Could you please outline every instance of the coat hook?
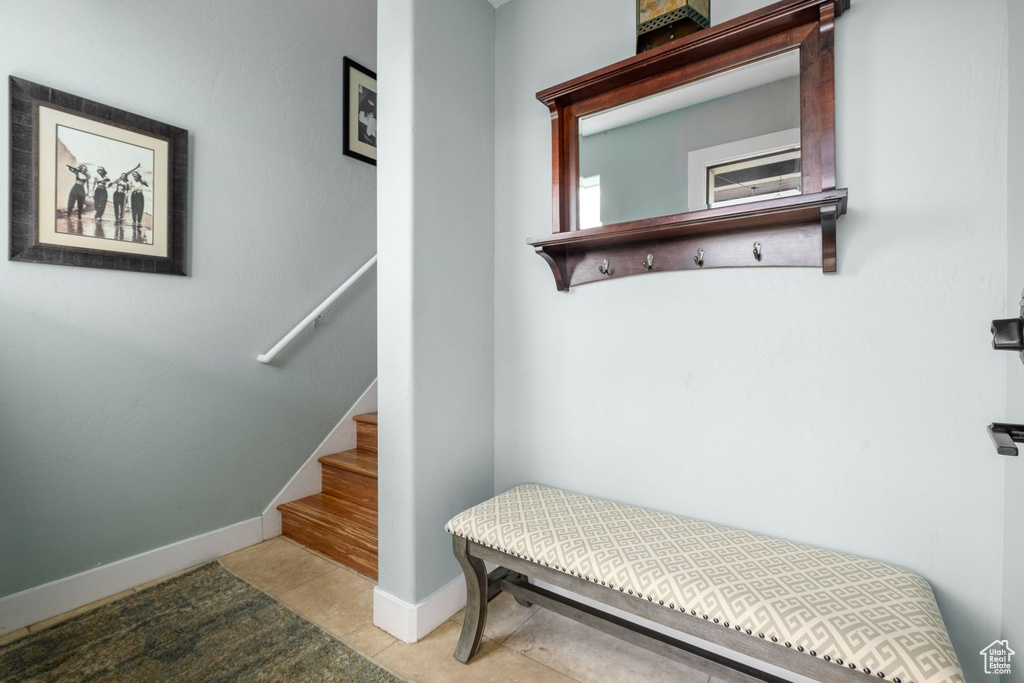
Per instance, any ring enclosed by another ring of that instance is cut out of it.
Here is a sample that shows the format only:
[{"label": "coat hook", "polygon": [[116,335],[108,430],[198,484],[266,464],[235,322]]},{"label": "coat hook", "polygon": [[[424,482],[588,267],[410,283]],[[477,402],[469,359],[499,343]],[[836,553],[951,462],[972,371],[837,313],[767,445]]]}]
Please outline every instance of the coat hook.
[{"label": "coat hook", "polygon": [[601,273],[605,275],[609,275],[610,271],[610,261],[606,257],[598,267],[598,269]]},{"label": "coat hook", "polygon": [[697,255],[693,258],[695,263],[698,267],[702,267],[704,262],[704,253],[705,253],[703,249],[698,249]]},{"label": "coat hook", "polygon": [[761,261],[762,255],[762,245],[759,241],[754,243],[753,248],[753,254],[756,261]]},{"label": "coat hook", "polygon": [[321,321],[322,321],[323,315],[323,314],[320,315],[314,319],[313,324],[313,328],[316,329]]},{"label": "coat hook", "polygon": [[652,253],[647,255],[646,259],[642,263],[642,265],[645,270],[650,271],[653,267],[654,260],[654,256]]}]

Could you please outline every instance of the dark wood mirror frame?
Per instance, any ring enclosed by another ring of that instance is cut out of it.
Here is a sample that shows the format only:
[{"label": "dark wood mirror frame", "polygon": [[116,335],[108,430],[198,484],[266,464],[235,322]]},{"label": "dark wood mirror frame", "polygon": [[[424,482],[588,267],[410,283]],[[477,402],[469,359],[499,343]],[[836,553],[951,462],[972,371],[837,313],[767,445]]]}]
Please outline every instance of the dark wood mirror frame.
[{"label": "dark wood mirror frame", "polygon": [[[719,267],[773,266],[821,267],[826,274],[836,270],[836,222],[846,212],[847,190],[836,189],[834,97],[834,20],[849,8],[850,0],[783,0],[767,7],[537,93],[537,98],[549,107],[552,120],[552,145],[554,234],[527,241],[550,264],[559,291],[583,283],[650,272]],[[800,119],[802,162],[802,195],[631,221],[578,230],[579,160],[579,118],[605,110],[798,48],[800,52]]]}]

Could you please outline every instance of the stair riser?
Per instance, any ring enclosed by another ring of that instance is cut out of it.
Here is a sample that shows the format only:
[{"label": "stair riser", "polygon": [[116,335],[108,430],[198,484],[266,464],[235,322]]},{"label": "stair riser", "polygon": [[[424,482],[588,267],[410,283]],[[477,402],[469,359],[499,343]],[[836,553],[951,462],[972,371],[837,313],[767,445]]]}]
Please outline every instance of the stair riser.
[{"label": "stair riser", "polygon": [[373,453],[377,453],[377,425],[375,424],[358,422],[357,425],[357,448],[361,450]]},{"label": "stair riser", "polygon": [[284,536],[317,551],[330,558],[361,573],[374,580],[378,579],[377,568],[377,553],[347,542],[342,538],[294,520],[291,516],[286,513],[282,515],[282,532]]},{"label": "stair riser", "polygon": [[348,501],[360,506],[376,511],[378,498],[377,479],[329,466],[323,464],[322,473],[323,493]]},{"label": "stair riser", "polygon": [[375,552],[377,548],[377,531],[378,523],[376,511],[350,505],[350,510],[345,516],[344,523],[340,525],[333,520],[302,509],[290,509],[286,506],[279,507],[283,520],[286,516],[305,528],[336,537],[347,543]]}]

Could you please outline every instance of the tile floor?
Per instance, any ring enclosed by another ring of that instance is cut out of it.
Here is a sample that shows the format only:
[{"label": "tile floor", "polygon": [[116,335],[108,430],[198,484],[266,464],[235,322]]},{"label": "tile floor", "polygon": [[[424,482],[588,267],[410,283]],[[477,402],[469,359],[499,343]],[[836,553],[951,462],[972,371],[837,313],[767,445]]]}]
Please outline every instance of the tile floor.
[{"label": "tile floor", "polygon": [[[479,654],[466,666],[455,661],[452,656],[460,633],[463,614],[459,612],[418,644],[404,644],[371,624],[374,582],[281,536],[221,558],[223,566],[366,656],[401,677],[420,683],[496,682],[587,683],[636,681],[686,683],[722,683],[706,674],[624,642],[556,614],[535,607],[523,608],[505,593],[491,602],[484,641]],[[163,581],[169,576],[1,637],[0,644],[9,642]]]}]

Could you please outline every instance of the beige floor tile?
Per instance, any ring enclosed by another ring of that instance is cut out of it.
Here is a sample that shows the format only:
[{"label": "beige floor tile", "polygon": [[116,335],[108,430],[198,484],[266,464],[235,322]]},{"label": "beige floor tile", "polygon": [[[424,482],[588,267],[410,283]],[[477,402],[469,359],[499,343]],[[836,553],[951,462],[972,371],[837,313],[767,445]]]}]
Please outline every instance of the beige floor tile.
[{"label": "beige floor tile", "polygon": [[336,569],[331,564],[300,547],[278,537],[220,558],[220,564],[241,578],[251,583],[270,595],[275,597]]},{"label": "beige floor tile", "polygon": [[122,592],[48,619],[28,627],[31,633],[35,633],[49,627],[60,623],[69,619],[86,613],[122,598],[134,594],[134,590],[130,589]]},{"label": "beige floor tile", "polygon": [[505,646],[584,683],[597,683],[631,681],[643,681],[647,683],[708,683],[710,677],[704,673],[638,647],[549,611],[541,609],[505,641]]},{"label": "beige floor tile", "polygon": [[[502,593],[489,603],[487,621],[485,628],[485,637],[502,643],[539,609],[536,605],[526,608],[519,605],[509,593]],[[460,610],[457,614],[452,617],[452,621],[462,624],[464,619],[464,610]]]},{"label": "beige floor tile", "polygon": [[340,569],[332,568],[330,572],[314,579],[294,589],[277,596],[278,600],[296,612],[320,626],[339,639],[344,640],[344,636],[372,625],[373,583],[353,573]]},{"label": "beige floor tile", "polygon": [[490,640],[485,639],[478,654],[466,666],[452,658],[461,628],[456,622],[447,621],[423,640],[413,645],[397,642],[375,657],[376,661],[398,675],[420,683],[573,683],[570,679],[537,662],[510,650]]},{"label": "beige floor tile", "polygon": [[10,632],[6,634],[0,635],[0,646],[13,642],[29,634],[29,629],[26,627]]},{"label": "beige floor tile", "polygon": [[342,639],[345,644],[364,655],[372,658],[391,645],[395,643],[396,639],[384,631],[374,626],[370,626],[346,634]]}]

